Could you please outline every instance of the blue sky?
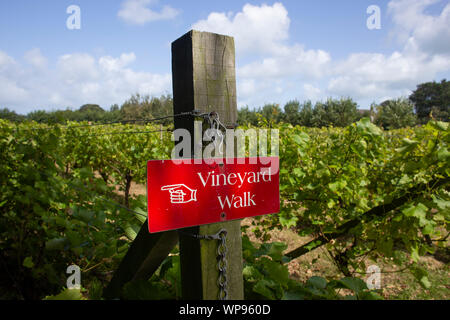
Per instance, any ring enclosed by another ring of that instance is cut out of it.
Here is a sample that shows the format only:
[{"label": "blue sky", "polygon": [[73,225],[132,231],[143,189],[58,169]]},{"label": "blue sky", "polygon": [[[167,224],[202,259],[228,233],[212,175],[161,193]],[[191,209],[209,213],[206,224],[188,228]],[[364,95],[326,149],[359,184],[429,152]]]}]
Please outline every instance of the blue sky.
[{"label": "blue sky", "polygon": [[[170,43],[191,29],[215,32],[235,36],[236,50],[238,106],[260,107],[266,103],[285,103],[292,99],[317,101],[332,97],[351,97],[363,108],[368,108],[371,103],[408,95],[421,82],[450,78],[450,2],[440,0],[381,0],[248,1],[78,0],[16,0],[0,2],[0,108],[6,107],[20,113],[25,113],[39,109],[75,109],[86,103],[96,103],[107,109],[114,103],[121,104],[134,93],[154,95],[171,94],[171,62]],[[80,29],[73,30],[67,29],[66,22],[70,15],[66,11],[71,4],[80,7]],[[380,8],[380,29],[368,30],[367,19],[372,15],[365,12],[371,4]]]}]

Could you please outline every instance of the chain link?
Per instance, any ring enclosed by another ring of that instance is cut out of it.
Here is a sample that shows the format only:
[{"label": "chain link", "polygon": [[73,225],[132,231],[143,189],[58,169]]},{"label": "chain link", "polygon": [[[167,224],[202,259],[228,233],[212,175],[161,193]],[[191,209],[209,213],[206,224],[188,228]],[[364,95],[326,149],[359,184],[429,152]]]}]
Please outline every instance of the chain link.
[{"label": "chain link", "polygon": [[217,240],[219,241],[217,249],[217,267],[219,274],[217,281],[217,284],[219,288],[218,299],[221,300],[228,300],[228,284],[227,271],[228,263],[227,256],[228,248],[226,244],[227,229],[220,229],[216,234],[210,235],[202,235],[187,233],[183,231],[179,230],[178,231],[180,234],[188,236],[201,240]]},{"label": "chain link", "polygon": [[228,300],[228,289],[227,268],[228,264],[227,257],[227,253],[228,249],[226,243],[227,230],[223,229],[219,231],[220,241],[218,245],[217,252],[217,261],[218,259],[217,265],[219,273],[218,279],[217,283],[219,288],[219,292],[218,299],[221,300]]}]

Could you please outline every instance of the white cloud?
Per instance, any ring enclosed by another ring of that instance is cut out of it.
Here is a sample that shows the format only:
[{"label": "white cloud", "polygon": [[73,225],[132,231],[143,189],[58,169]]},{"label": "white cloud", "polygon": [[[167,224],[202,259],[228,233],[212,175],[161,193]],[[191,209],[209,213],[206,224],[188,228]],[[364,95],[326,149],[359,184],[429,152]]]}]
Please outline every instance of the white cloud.
[{"label": "white cloud", "polygon": [[94,80],[99,79],[100,74],[99,73],[96,65],[96,61],[93,57],[88,54],[80,53],[76,53],[74,54],[68,54],[64,55],[59,58],[57,63],[57,67],[59,74],[59,78],[67,84],[70,85],[82,82],[89,80]]},{"label": "white cloud", "polygon": [[364,101],[366,105],[374,101],[380,102],[388,98],[392,98],[409,95],[418,83],[433,81],[438,73],[445,70],[450,70],[450,60],[439,56],[430,56],[423,54],[419,54],[409,55],[404,52],[395,52],[389,56],[377,53],[362,53],[350,55],[345,61],[337,62],[331,72],[331,76],[326,89],[327,94],[333,96],[348,96],[360,101]]},{"label": "white cloud", "polygon": [[170,20],[174,18],[180,14],[179,10],[173,8],[167,5],[163,6],[159,12],[147,7],[157,4],[158,1],[152,0],[125,0],[122,4],[120,11],[118,13],[118,17],[128,23],[138,25],[143,25],[149,22],[161,20]]},{"label": "white cloud", "polygon": [[11,105],[18,103],[25,103],[30,96],[26,90],[22,88],[12,79],[0,75],[0,105],[3,109],[3,107],[7,107],[11,108]]},{"label": "white cloud", "polygon": [[[349,96],[360,102],[363,107],[373,101],[381,101],[385,99],[409,95],[418,83],[435,80],[438,74],[450,70],[450,42],[443,39],[450,39],[450,3],[446,4],[438,15],[427,14],[429,6],[441,2],[437,0],[393,0],[388,5],[389,15],[394,23],[394,29],[391,33],[402,43],[402,49],[388,54],[373,52],[355,52],[340,60],[333,60],[330,53],[320,49],[308,49],[302,44],[288,42],[289,36],[289,19],[287,11],[281,3],[270,6],[265,5],[259,6],[245,5],[240,13],[211,13],[207,19],[196,23],[192,26],[201,30],[229,34],[236,38],[237,60],[246,55],[254,59],[237,69],[238,83],[238,95],[240,104],[261,105],[269,100],[289,99],[293,97],[315,100],[331,97]],[[312,86],[311,81],[323,86]],[[280,85],[286,89],[280,91]]]},{"label": "white cloud", "polygon": [[345,96],[350,96],[356,99],[381,101],[387,98],[393,98],[401,96],[408,96],[418,83],[433,81],[439,73],[450,70],[450,42],[443,39],[450,39],[450,4],[447,4],[439,15],[435,16],[425,13],[429,6],[441,2],[438,0],[394,0],[388,3],[388,11],[395,25],[390,36],[395,36],[403,45],[403,49],[388,55],[377,53],[352,53],[343,61],[336,61],[331,71],[331,77],[327,89],[330,94]]},{"label": "white cloud", "polygon": [[440,14],[436,16],[424,13],[430,5],[441,3],[441,0],[393,0],[388,5],[388,12],[396,26],[390,33],[400,41],[407,44],[406,49],[413,50],[417,50],[433,54],[442,54],[449,55],[450,51],[450,3],[447,3]]},{"label": "white cloud", "polygon": [[290,47],[285,46],[283,51],[265,58],[261,60],[257,60],[242,67],[238,71],[238,75],[242,77],[254,77],[277,78],[282,78],[288,76],[302,75],[300,77],[313,78],[318,78],[323,75],[327,65],[331,59],[329,53],[322,50],[305,50],[301,45],[295,45]]},{"label": "white cloud", "polygon": [[22,73],[21,73],[17,63],[13,58],[6,53],[0,50],[0,107],[8,107],[12,103],[19,101],[24,102],[28,98],[28,94],[25,89],[21,87],[15,77],[21,77]]},{"label": "white cloud", "polygon": [[287,11],[281,3],[276,3],[271,6],[264,4],[260,6],[256,6],[249,4],[244,5],[242,11],[234,15],[233,13],[222,13],[214,12],[210,14],[206,20],[200,20],[192,25],[192,29],[229,35],[235,37],[236,49],[238,53],[276,53],[283,49],[283,44],[288,38],[288,33],[290,22]]},{"label": "white cloud", "polygon": [[96,103],[106,108],[115,103],[121,104],[135,92],[157,96],[171,91],[171,74],[154,74],[147,72],[141,72],[133,70],[128,66],[137,59],[134,53],[123,53],[119,57],[103,56],[97,59],[87,53],[76,53],[63,55],[58,58],[55,68],[51,68],[43,64],[37,63],[40,67],[39,72],[35,72],[33,61],[42,61],[48,61],[44,56],[39,60],[30,59],[35,56],[39,49],[33,49],[34,54],[25,54],[25,60],[32,65],[25,64],[21,65],[4,52],[0,51],[0,107],[7,107],[23,113],[36,109],[61,108],[69,107],[76,108],[86,103]]},{"label": "white cloud", "polygon": [[26,52],[24,56],[25,60],[31,65],[36,68],[39,69],[45,68],[47,65],[47,60],[42,54],[39,48],[35,48],[31,50]]},{"label": "white cloud", "polygon": [[7,54],[5,52],[1,51],[0,52],[0,68],[5,68],[15,63],[15,60]]},{"label": "white cloud", "polygon": [[235,14],[230,12],[226,13],[213,12],[208,15],[207,19],[198,21],[192,25],[192,29],[234,36],[238,61],[243,57],[250,57],[254,60],[242,65],[237,70],[237,79],[239,104],[248,104],[253,105],[276,101],[278,96],[287,94],[286,88],[293,78],[298,79],[315,79],[323,76],[331,59],[330,54],[323,50],[316,50],[306,49],[302,44],[288,44],[290,20],[287,11],[281,2],[270,5],[264,4],[260,6],[248,4],[244,5],[241,12]]},{"label": "white cloud", "polygon": [[17,64],[15,60],[6,53],[0,50],[0,74],[4,74],[3,75],[17,72]]},{"label": "white cloud", "polygon": [[315,101],[319,100],[321,96],[321,92],[320,88],[317,87],[308,83],[305,83],[303,86],[303,93],[306,100],[310,100]]},{"label": "white cloud", "polygon": [[105,56],[100,58],[99,60],[99,64],[102,69],[106,71],[117,71],[127,66],[136,60],[136,57],[134,53],[130,53],[126,54],[123,54],[118,58],[117,59],[110,56]]}]

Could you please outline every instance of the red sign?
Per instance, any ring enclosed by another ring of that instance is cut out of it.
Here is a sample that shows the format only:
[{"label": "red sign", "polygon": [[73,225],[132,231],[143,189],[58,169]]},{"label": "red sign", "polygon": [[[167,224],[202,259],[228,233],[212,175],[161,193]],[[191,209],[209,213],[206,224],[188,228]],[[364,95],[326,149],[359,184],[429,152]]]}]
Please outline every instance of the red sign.
[{"label": "red sign", "polygon": [[151,233],[238,219],[242,218],[279,212],[279,157],[261,157],[259,158],[212,159],[156,160],[148,161],[147,168],[148,224]]}]

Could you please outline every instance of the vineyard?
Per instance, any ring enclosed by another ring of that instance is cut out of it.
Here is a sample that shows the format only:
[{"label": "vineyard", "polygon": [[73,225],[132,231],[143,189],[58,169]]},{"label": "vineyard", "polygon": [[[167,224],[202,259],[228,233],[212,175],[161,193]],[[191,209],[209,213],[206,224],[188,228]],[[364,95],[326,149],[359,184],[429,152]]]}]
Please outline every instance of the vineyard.
[{"label": "vineyard", "polygon": [[[422,256],[439,254],[448,257],[448,245],[450,202],[449,183],[450,163],[450,128],[447,122],[431,121],[424,126],[385,131],[365,118],[344,128],[310,128],[281,123],[274,126],[280,133],[280,213],[248,220],[242,224],[245,299],[382,299],[383,289],[369,290],[363,280],[367,259],[393,261],[414,277],[423,290],[431,290],[433,285],[426,269],[419,261]],[[17,124],[0,119],[0,269],[0,299],[81,298],[100,299],[103,291],[147,216],[145,195],[131,192],[132,185],[146,185],[146,161],[153,159],[170,159],[174,142],[169,127],[151,123],[145,125],[127,124],[97,124],[77,122],[51,126],[29,122]],[[176,247],[148,282],[128,283],[121,294],[124,299],[176,299],[180,297],[179,255]],[[286,264],[319,248],[327,251],[339,271],[339,276],[331,279],[317,273],[304,282],[293,279]],[[272,235],[283,230],[310,238],[307,242],[288,250],[285,243],[271,240]],[[74,264],[81,267],[82,290],[65,290],[67,266]],[[274,125],[260,121],[258,128],[267,128]]]}]

